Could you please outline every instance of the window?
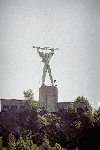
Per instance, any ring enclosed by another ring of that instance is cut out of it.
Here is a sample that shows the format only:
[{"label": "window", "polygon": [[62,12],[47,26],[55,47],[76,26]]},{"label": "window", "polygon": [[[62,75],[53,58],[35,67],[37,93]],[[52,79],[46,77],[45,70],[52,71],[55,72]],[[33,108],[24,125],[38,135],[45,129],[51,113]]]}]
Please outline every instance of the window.
[{"label": "window", "polygon": [[3,110],[5,111],[9,110],[9,105],[3,105]]},{"label": "window", "polygon": [[12,111],[13,110],[17,110],[17,106],[11,106]]}]

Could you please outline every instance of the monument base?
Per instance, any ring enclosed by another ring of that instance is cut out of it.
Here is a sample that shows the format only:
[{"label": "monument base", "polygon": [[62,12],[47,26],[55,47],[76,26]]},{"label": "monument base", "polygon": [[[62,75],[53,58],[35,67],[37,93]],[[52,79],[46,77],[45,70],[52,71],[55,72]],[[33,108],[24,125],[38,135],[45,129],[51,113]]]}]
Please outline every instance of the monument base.
[{"label": "monument base", "polygon": [[57,112],[58,97],[58,91],[56,86],[50,86],[42,85],[39,89],[39,100],[43,102],[44,108],[47,112]]}]

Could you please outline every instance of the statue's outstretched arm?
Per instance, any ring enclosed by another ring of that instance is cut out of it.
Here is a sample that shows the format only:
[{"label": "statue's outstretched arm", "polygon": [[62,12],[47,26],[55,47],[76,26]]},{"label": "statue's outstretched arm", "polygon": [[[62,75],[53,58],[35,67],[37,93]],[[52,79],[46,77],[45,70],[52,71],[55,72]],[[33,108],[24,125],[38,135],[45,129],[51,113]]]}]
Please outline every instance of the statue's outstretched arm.
[{"label": "statue's outstretched arm", "polygon": [[40,57],[44,58],[42,57],[44,57],[44,53],[39,51],[41,48],[39,47],[37,47],[37,52],[39,53]]}]

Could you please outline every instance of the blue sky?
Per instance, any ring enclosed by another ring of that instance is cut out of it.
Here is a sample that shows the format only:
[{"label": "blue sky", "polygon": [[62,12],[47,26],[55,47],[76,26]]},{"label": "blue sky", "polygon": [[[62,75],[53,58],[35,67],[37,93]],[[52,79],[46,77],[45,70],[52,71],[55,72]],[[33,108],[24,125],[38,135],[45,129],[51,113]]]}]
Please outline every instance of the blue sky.
[{"label": "blue sky", "polygon": [[[56,79],[58,87],[58,93],[59,101],[73,101],[79,96],[84,96],[93,106],[97,106],[100,101],[100,36],[100,1],[98,0],[54,0],[8,0],[0,0],[0,23],[1,21],[0,30],[1,34],[0,35],[0,99],[23,99],[23,91],[31,88],[34,92],[34,98],[38,101],[39,93],[39,88],[42,82],[42,74],[43,64],[40,57],[38,55],[36,49],[32,49],[32,45],[43,47],[48,46],[55,48],[60,48],[60,50],[55,52],[54,56],[51,59],[50,64],[52,71],[53,79]],[[47,85],[51,84],[47,73],[46,83]]]}]

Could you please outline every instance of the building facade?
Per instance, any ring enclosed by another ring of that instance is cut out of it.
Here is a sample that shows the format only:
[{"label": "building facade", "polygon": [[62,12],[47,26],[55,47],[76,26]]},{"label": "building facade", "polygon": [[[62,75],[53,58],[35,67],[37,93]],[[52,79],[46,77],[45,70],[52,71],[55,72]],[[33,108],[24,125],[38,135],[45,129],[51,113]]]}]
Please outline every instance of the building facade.
[{"label": "building facade", "polygon": [[[64,109],[68,110],[69,109],[71,105],[75,108],[76,108],[77,112],[81,113],[86,112],[85,108],[85,104],[83,103],[77,102],[79,103],[74,102],[76,103],[72,102],[58,102],[57,99],[58,101],[57,95],[58,95],[56,90],[55,88],[55,92],[53,92],[52,92],[52,88],[50,93],[50,89],[47,91],[45,91],[44,88],[42,89],[40,89],[40,93],[41,93],[42,92],[42,94],[43,95],[40,94],[40,96],[44,95],[42,96],[44,97],[40,97],[41,101],[42,100],[44,107],[45,111],[50,112],[58,112],[60,110]],[[23,101],[24,100],[8,99],[2,99],[0,100],[1,104],[1,112],[3,111],[7,111],[11,109],[12,110],[24,110],[25,108]],[[45,99],[42,98],[46,97],[45,98]],[[45,89],[47,90],[47,88]],[[49,90],[49,94],[48,92]],[[55,96],[55,100],[54,98]],[[54,91],[54,88],[53,90]],[[43,92],[44,90],[44,93]]]},{"label": "building facade", "polygon": [[23,108],[24,107],[23,100],[9,99],[2,99],[0,100],[1,102],[1,111],[6,111],[10,109],[14,110],[18,110]]}]

